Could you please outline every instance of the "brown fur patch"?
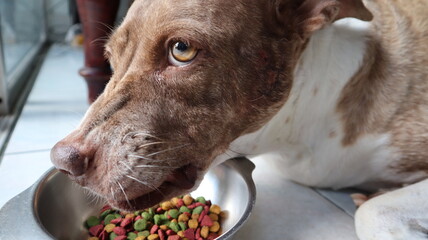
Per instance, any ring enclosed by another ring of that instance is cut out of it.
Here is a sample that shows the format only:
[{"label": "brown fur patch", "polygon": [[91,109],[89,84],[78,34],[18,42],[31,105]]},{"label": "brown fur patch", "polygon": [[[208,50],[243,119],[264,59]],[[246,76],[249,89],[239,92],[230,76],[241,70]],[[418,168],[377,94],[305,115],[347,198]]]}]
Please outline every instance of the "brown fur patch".
[{"label": "brown fur patch", "polygon": [[391,133],[391,146],[398,151],[401,160],[397,163],[391,163],[391,167],[398,172],[428,171],[428,135],[424,134],[428,131],[428,22],[428,1],[418,1],[410,4],[406,1],[380,0],[367,2],[367,6],[374,14],[374,28],[370,37],[367,51],[361,68],[344,88],[337,109],[343,119],[345,136],[342,140],[343,146],[349,146],[356,142],[360,136],[373,133]]}]

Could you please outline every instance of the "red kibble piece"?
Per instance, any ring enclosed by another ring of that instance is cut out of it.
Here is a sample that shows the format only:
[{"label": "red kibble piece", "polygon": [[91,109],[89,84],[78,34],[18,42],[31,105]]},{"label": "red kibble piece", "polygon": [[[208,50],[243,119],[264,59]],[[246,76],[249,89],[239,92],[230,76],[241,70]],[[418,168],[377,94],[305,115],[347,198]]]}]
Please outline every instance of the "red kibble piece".
[{"label": "red kibble piece", "polygon": [[181,240],[181,237],[178,235],[171,235],[173,236],[169,236],[167,240]]},{"label": "red kibble piece", "polygon": [[157,225],[153,225],[150,231],[150,234],[155,234],[159,228],[159,226]]},{"label": "red kibble piece", "polygon": [[104,205],[101,210],[100,213],[103,213],[104,211],[112,209],[111,206],[107,205]]},{"label": "red kibble piece", "polygon": [[104,229],[104,225],[102,224],[94,226],[90,228],[89,227],[89,232],[92,236],[96,236],[98,237]]},{"label": "red kibble piece", "polygon": [[127,238],[127,236],[123,235],[121,236],[117,236],[113,239],[116,240],[126,240]]},{"label": "red kibble piece", "polygon": [[169,228],[166,232],[166,235],[170,236],[176,233],[172,230],[170,229]]},{"label": "red kibble piece", "polygon": [[101,234],[97,237],[101,240],[107,240],[109,236],[109,232],[108,234],[106,231],[105,231],[101,232]]},{"label": "red kibble piece", "polygon": [[200,224],[200,226],[206,226],[211,227],[213,225],[213,221],[211,219],[208,215],[205,215]]},{"label": "red kibble piece", "polygon": [[207,213],[207,215],[210,209],[210,207],[209,206],[205,206],[204,208],[204,212],[205,210]]},{"label": "red kibble piece", "polygon": [[195,240],[195,237],[193,229],[190,228],[184,231],[184,237],[190,240]]},{"label": "red kibble piece", "polygon": [[132,219],[130,218],[127,218],[123,219],[123,220],[120,225],[121,227],[125,227],[129,225],[130,224],[132,224]]},{"label": "red kibble piece", "polygon": [[157,213],[162,213],[163,211],[164,210],[160,207],[159,206],[156,210]]},{"label": "red kibble piece", "polygon": [[201,237],[196,240],[205,240]]},{"label": "red kibble piece", "polygon": [[200,234],[201,228],[198,228],[196,229],[195,238],[199,239],[201,237]]},{"label": "red kibble piece", "polygon": [[196,206],[196,204],[194,203],[189,205],[188,204],[187,208],[192,209],[194,209]]},{"label": "red kibble piece", "polygon": [[207,211],[204,210],[204,212],[203,210],[199,216],[198,221],[199,223],[203,220],[204,216],[208,215],[207,214]]},{"label": "red kibble piece", "polygon": [[139,215],[133,219],[135,220],[133,221],[136,221],[141,219],[143,218]]},{"label": "red kibble piece", "polygon": [[126,235],[126,231],[127,232],[123,227],[115,227],[113,230],[114,233],[119,236],[124,235]]},{"label": "red kibble piece", "polygon": [[182,199],[178,199],[177,202],[177,204],[176,205],[178,209],[183,206],[184,206],[184,201]]},{"label": "red kibble piece", "polygon": [[165,235],[165,234],[160,228],[158,231],[158,235],[160,239],[161,240],[166,240]]},{"label": "red kibble piece", "polygon": [[118,219],[114,219],[110,221],[110,223],[114,224],[118,225],[117,224],[121,223],[122,219],[123,218],[116,218]]},{"label": "red kibble piece", "polygon": [[205,204],[198,202],[196,202],[195,205],[195,207],[201,206],[205,207]]}]

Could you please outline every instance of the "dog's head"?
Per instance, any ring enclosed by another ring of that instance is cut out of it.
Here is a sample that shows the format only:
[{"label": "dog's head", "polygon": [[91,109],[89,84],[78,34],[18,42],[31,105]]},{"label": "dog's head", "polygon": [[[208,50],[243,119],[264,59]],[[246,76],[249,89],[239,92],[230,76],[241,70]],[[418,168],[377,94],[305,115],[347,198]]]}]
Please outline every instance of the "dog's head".
[{"label": "dog's head", "polygon": [[136,0],[124,20],[111,37],[106,46],[106,53],[111,63],[114,73],[104,92],[90,108],[79,127],[52,149],[52,160],[57,167],[79,183],[104,197],[115,207],[128,210],[145,208],[194,188],[207,170],[215,157],[226,151],[233,140],[262,126],[277,112],[287,99],[293,84],[293,71],[307,40],[311,33],[344,14],[344,10],[362,8],[354,1],[268,0],[162,0],[158,1]]}]

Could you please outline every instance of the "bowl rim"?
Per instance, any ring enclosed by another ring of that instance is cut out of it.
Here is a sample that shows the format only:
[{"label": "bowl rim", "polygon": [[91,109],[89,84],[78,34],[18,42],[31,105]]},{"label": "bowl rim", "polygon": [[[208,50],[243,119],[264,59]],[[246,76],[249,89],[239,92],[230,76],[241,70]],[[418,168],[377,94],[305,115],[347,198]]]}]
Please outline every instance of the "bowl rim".
[{"label": "bowl rim", "polygon": [[241,217],[235,225],[227,231],[221,234],[216,240],[224,240],[228,239],[238,231],[248,220],[251,214],[255,204],[256,200],[256,187],[252,177],[252,173],[255,169],[255,165],[248,159],[244,157],[239,157],[230,159],[222,163],[231,167],[238,171],[241,175],[246,183],[249,195],[249,199],[246,207],[244,212]]}]

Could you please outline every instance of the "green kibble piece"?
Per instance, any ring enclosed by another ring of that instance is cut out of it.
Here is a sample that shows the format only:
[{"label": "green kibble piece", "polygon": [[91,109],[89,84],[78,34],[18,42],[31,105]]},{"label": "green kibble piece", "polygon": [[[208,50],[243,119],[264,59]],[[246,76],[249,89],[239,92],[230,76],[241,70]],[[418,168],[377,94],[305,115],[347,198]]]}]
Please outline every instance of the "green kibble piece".
[{"label": "green kibble piece", "polygon": [[112,240],[114,240],[117,236],[118,235],[113,232],[112,231],[109,235],[109,239]]},{"label": "green kibble piece", "polygon": [[147,220],[145,219],[141,219],[137,220],[134,224],[134,229],[137,231],[141,231],[146,229],[147,225]]},{"label": "green kibble piece", "polygon": [[136,216],[140,215],[141,213],[141,211],[135,211],[134,214]]},{"label": "green kibble piece", "polygon": [[174,219],[177,219],[179,214],[179,211],[176,209],[171,209],[172,210],[169,210],[168,214],[170,214],[168,215]]},{"label": "green kibble piece", "polygon": [[[105,225],[110,224],[111,220],[118,218],[115,214],[108,214],[104,219],[104,223]],[[121,217],[120,215],[119,217]]]},{"label": "green kibble piece", "polygon": [[152,216],[156,215],[155,214],[154,209],[153,208],[149,208],[148,213]]},{"label": "green kibble piece", "polygon": [[141,215],[144,219],[149,220],[153,219],[152,218],[152,215],[151,214],[147,212],[143,212]]},{"label": "green kibble piece", "polygon": [[183,232],[184,231],[187,229],[187,226],[185,222],[178,222],[178,224]]},{"label": "green kibble piece", "polygon": [[137,236],[138,235],[139,236],[143,236],[148,237],[150,234],[151,233],[147,230],[141,232],[138,232]]},{"label": "green kibble piece", "polygon": [[163,215],[159,215],[157,214],[155,215],[154,216],[154,224],[157,225],[162,225],[160,224],[162,220],[161,217]]},{"label": "green kibble piece", "polygon": [[190,209],[185,206],[181,206],[179,210],[180,213],[182,213],[186,212],[191,213]]},{"label": "green kibble piece", "polygon": [[180,231],[180,228],[177,222],[170,222],[169,227],[170,229],[177,233],[178,232]]},{"label": "green kibble piece", "polygon": [[94,226],[99,225],[101,222],[99,218],[95,216],[91,216],[87,219],[86,223],[89,229],[90,228]]},{"label": "green kibble piece", "polygon": [[203,197],[198,197],[197,199],[196,197],[196,202],[199,202],[203,204],[206,204],[206,199]]},{"label": "green kibble piece", "polygon": [[115,213],[115,215],[114,213],[115,219],[119,218],[123,218],[122,217],[119,213]]},{"label": "green kibble piece", "polygon": [[127,235],[127,238],[130,240],[135,240],[133,239],[137,238],[137,234],[133,232],[129,232]]},{"label": "green kibble piece", "polygon": [[192,214],[199,214],[203,211],[203,207],[201,206],[197,206],[199,207],[194,208],[192,212]]},{"label": "green kibble piece", "polygon": [[115,212],[111,209],[107,209],[109,210],[105,210],[105,211],[101,213],[100,218],[103,219],[109,214],[113,212]]}]

